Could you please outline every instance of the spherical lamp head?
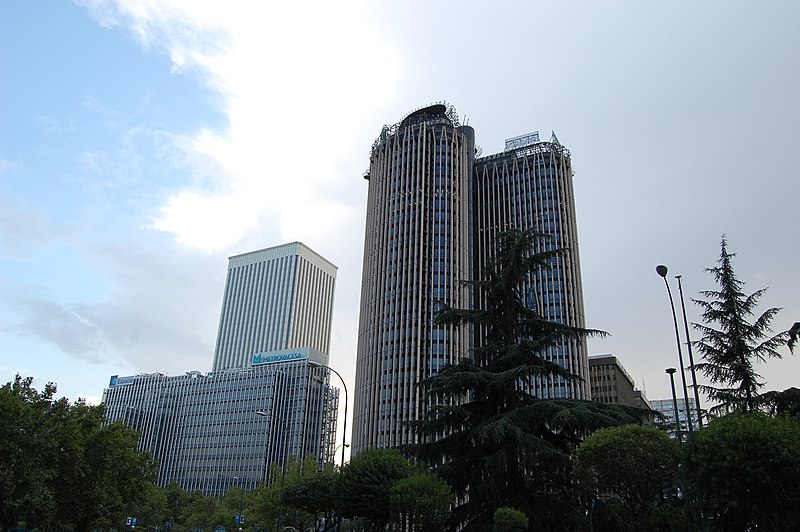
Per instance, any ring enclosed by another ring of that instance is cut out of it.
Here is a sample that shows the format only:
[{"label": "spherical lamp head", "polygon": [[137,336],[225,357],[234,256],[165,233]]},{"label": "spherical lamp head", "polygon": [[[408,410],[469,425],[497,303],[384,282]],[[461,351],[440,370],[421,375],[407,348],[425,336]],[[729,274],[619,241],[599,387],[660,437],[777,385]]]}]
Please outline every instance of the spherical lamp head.
[{"label": "spherical lamp head", "polygon": [[665,278],[668,272],[668,270],[667,266],[663,265],[658,265],[656,268],[656,272],[657,272],[659,276]]}]

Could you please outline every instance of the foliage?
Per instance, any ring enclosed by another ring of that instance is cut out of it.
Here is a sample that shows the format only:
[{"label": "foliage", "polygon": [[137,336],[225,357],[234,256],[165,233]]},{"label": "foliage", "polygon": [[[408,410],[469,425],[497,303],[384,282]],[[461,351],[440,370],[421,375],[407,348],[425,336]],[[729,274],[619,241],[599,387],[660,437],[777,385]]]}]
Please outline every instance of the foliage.
[{"label": "foliage", "polygon": [[788,333],[788,339],[787,344],[791,351],[793,352],[795,346],[797,343],[799,337],[800,339],[800,322],[795,322],[789,330]]},{"label": "foliage", "polygon": [[569,475],[570,455],[582,437],[601,427],[638,422],[640,411],[588,401],[565,399],[541,400],[528,393],[530,383],[537,378],[579,379],[565,368],[542,357],[543,352],[569,338],[603,333],[547,320],[525,304],[524,289],[526,283],[538,270],[549,268],[550,261],[564,250],[533,253],[534,244],[547,237],[532,232],[513,230],[499,235],[498,254],[488,263],[484,279],[467,282],[477,290],[477,299],[483,302],[480,309],[443,309],[438,316],[438,324],[470,326],[480,332],[480,341],[471,354],[423,383],[433,406],[426,419],[413,424],[424,443],[408,446],[405,450],[434,466],[438,474],[454,488],[460,503],[453,511],[453,523],[465,523],[465,530],[486,530],[491,528],[494,509],[505,506],[522,509],[535,527],[550,528],[563,522],[567,515],[578,516],[574,509],[574,494]]},{"label": "foliage", "polygon": [[493,528],[494,532],[522,532],[527,530],[529,521],[525,513],[515,509],[507,507],[497,508],[493,516]]},{"label": "foliage", "polygon": [[40,522],[49,520],[55,511],[55,504],[50,486],[55,474],[52,465],[53,448],[48,443],[50,427],[46,422],[48,409],[57,387],[49,382],[41,394],[32,387],[33,377],[22,378],[17,374],[14,380],[0,388],[0,484],[0,526],[5,530],[16,526],[18,520],[36,520]]},{"label": "foliage", "polygon": [[619,509],[623,521],[634,530],[652,529],[646,526],[646,521],[653,512],[663,490],[673,485],[678,473],[679,450],[676,443],[664,432],[653,427],[633,425],[600,429],[584,440],[577,449],[575,472],[576,478],[593,498],[602,495],[617,498],[623,503]]},{"label": "foliage", "polygon": [[628,506],[619,499],[610,498],[595,501],[591,511],[591,530],[598,532],[644,531],[653,532],[684,532],[688,529],[695,530],[689,524],[686,515],[681,507],[671,504],[660,504],[648,509],[646,513],[638,523],[633,523],[628,520],[629,510]]},{"label": "foliage", "polygon": [[73,404],[64,398],[53,401],[56,386],[49,382],[41,394],[34,389],[30,377],[24,379],[18,376],[0,389],[0,412],[3,422],[0,449],[0,482],[4,496],[0,505],[0,516],[4,527],[15,526],[18,519],[33,520],[43,527],[54,525],[74,527],[77,531],[90,530],[95,523],[117,523],[131,504],[143,498],[154,478],[155,467],[147,453],[138,451],[138,433],[120,423],[104,424],[103,406],[90,406],[80,400]]},{"label": "foliage", "polygon": [[760,395],[759,400],[760,409],[771,415],[780,415],[784,414],[793,417],[797,416],[800,411],[800,388],[792,387],[780,392],[774,391],[766,392]]},{"label": "foliage", "polygon": [[283,497],[285,505],[298,511],[309,517],[308,521],[325,523],[323,530],[334,530],[336,523],[335,512],[337,491],[336,486],[338,475],[332,464],[328,464],[321,469],[313,458],[308,458],[305,462],[306,466],[305,473],[295,479],[291,479],[284,488]]},{"label": "foliage", "polygon": [[369,520],[372,530],[380,531],[391,521],[390,498],[392,486],[395,482],[408,476],[413,472],[413,467],[399,451],[392,449],[370,449],[359,454],[342,468],[337,488],[339,493],[338,506],[343,517],[362,517]]},{"label": "foliage", "polygon": [[696,434],[694,450],[690,454],[690,472],[703,497],[706,511],[716,528],[727,531],[750,530],[796,530],[800,515],[800,423],[785,416],[770,417],[758,412],[731,414],[712,420],[706,428]]},{"label": "foliage", "polygon": [[442,530],[447,519],[452,498],[451,490],[447,483],[432,473],[420,471],[409,476],[395,481],[390,490],[390,509],[397,517],[401,530],[414,530],[420,532],[438,532]]},{"label": "foliage", "polygon": [[759,290],[747,296],[743,291],[744,283],[738,279],[732,265],[734,254],[727,251],[727,240],[722,236],[719,266],[705,270],[711,273],[719,286],[719,290],[701,291],[702,299],[693,300],[701,307],[703,324],[692,325],[703,334],[701,340],[694,343],[705,361],[694,364],[711,381],[712,385],[699,385],[700,389],[717,405],[712,411],[754,411],[757,407],[759,391],[764,385],[754,368],[754,361],[764,361],[768,358],[782,358],[777,349],[787,341],[787,332],[771,335],[770,323],[780,309],[776,308],[767,309],[758,318],[751,322],[758,301],[766,289]]}]

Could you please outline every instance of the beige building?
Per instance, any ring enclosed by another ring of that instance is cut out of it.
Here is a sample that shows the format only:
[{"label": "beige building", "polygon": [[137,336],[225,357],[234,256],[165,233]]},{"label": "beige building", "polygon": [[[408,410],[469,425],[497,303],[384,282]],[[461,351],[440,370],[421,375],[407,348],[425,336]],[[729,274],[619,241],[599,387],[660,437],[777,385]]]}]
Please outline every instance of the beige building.
[{"label": "beige building", "polygon": [[643,407],[643,396],[639,390],[635,390],[635,383],[617,358],[610,354],[589,356],[589,375],[592,400],[609,404],[618,404],[635,407]]}]

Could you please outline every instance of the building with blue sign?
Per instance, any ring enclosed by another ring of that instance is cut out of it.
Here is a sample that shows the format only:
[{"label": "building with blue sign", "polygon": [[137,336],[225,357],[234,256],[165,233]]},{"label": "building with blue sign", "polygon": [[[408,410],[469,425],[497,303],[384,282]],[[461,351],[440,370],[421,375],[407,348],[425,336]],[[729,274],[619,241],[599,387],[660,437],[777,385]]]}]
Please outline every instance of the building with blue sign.
[{"label": "building with blue sign", "polygon": [[112,377],[103,397],[108,421],[120,420],[140,432],[140,448],[149,451],[159,462],[158,484],[164,487],[174,481],[186,491],[201,490],[205,495],[221,496],[232,483],[249,490],[268,479],[271,465],[312,456],[322,463],[334,461],[339,390],[330,386],[328,364],[336,267],[301,243],[297,242],[230,257],[212,373],[203,374],[195,371],[174,377],[158,373]]},{"label": "building with blue sign", "polygon": [[329,353],[330,346],[334,290],[337,267],[299,241],[230,257],[212,370],[248,367],[254,353],[275,351],[299,347],[310,347],[324,353]]},{"label": "building with blue sign", "polygon": [[238,478],[237,485],[249,490],[268,478],[270,464],[282,464],[290,459],[312,456],[325,463],[334,460],[339,391],[328,385],[329,372],[315,363],[327,364],[327,355],[306,348],[300,357],[261,364],[252,367],[208,373],[190,372],[176,377],[155,373],[113,379],[104,393],[107,420],[119,420],[140,432],[140,447],[152,453],[159,463],[158,485],[165,486],[174,481],[186,491],[199,490],[208,495],[219,496]]}]

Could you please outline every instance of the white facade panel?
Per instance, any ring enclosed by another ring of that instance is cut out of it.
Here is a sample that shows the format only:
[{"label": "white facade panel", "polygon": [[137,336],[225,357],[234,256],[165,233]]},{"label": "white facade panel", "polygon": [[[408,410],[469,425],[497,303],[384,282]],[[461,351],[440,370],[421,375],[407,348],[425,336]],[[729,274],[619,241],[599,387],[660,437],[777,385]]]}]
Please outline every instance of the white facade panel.
[{"label": "white facade panel", "polygon": [[300,242],[295,242],[230,257],[212,370],[217,372],[224,369],[248,367],[254,353],[308,346],[325,354],[329,354],[334,290],[337,267]]}]

